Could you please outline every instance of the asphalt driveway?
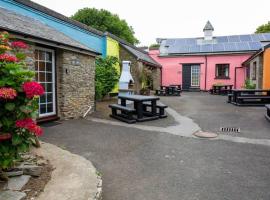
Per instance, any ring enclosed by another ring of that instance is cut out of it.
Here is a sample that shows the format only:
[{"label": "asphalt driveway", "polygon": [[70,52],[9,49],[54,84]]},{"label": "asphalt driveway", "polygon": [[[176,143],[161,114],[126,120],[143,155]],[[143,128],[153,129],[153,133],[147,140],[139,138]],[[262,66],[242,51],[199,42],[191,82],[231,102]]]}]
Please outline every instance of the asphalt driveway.
[{"label": "asphalt driveway", "polygon": [[[202,129],[202,130],[207,131],[234,136],[250,138],[259,139],[270,139],[270,123],[265,119],[264,115],[266,112],[266,108],[262,107],[241,107],[232,105],[227,103],[227,96],[211,95],[204,92],[184,92],[181,97],[161,97],[161,100],[182,115],[186,116],[194,120]],[[226,133],[220,131],[220,127],[235,128],[240,128],[240,133]]]},{"label": "asphalt driveway", "polygon": [[134,128],[129,128],[98,123],[85,120],[72,120],[68,121],[64,121],[60,124],[47,124],[45,128],[45,132],[42,140],[55,144],[72,152],[80,155],[92,161],[103,175],[103,200],[241,200],[270,200],[270,192],[269,188],[270,182],[270,147],[261,145],[243,144],[219,140],[204,140],[193,138],[187,138],[165,133],[145,131]]}]

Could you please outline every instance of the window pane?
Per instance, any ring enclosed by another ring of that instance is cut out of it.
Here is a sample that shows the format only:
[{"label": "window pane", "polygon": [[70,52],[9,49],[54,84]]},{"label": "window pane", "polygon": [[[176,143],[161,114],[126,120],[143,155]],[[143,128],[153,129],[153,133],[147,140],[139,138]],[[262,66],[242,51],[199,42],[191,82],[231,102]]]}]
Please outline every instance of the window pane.
[{"label": "window pane", "polygon": [[47,88],[46,87],[47,91],[48,92],[52,92],[52,85],[54,84],[50,83],[48,83],[46,84]]},{"label": "window pane", "polygon": [[46,71],[45,68],[45,62],[39,62],[39,70],[37,71]]},{"label": "window pane", "polygon": [[39,60],[41,61],[45,61],[45,52],[43,51],[39,51]]},{"label": "window pane", "polygon": [[46,104],[40,104],[40,114],[42,114],[46,113]]},{"label": "window pane", "polygon": [[35,70],[38,71],[38,61],[36,61],[35,64]]},{"label": "window pane", "polygon": [[46,103],[46,95],[45,94],[41,96],[40,97],[40,103]]},{"label": "window pane", "polygon": [[46,82],[52,82],[52,73],[46,73]]},{"label": "window pane", "polygon": [[43,72],[39,72],[39,82],[45,82],[45,73]]},{"label": "window pane", "polygon": [[35,60],[38,60],[38,54],[39,54],[38,50],[35,50]]},{"label": "window pane", "polygon": [[53,112],[53,105],[54,104],[50,103],[48,104],[47,105],[47,111],[48,113]]},{"label": "window pane", "polygon": [[52,72],[52,63],[46,63],[46,71],[48,72]]},{"label": "window pane", "polygon": [[47,93],[47,101],[48,103],[53,102],[53,98],[52,93]]},{"label": "window pane", "polygon": [[51,62],[52,60],[52,53],[48,52],[45,53],[46,61],[47,62]]}]

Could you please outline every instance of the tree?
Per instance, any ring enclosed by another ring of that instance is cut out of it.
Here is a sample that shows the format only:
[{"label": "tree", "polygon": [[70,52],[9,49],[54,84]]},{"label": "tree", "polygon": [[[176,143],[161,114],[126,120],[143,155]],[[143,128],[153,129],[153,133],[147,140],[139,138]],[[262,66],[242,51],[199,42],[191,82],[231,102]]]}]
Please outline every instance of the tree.
[{"label": "tree", "polygon": [[261,25],[257,28],[255,33],[270,33],[270,20],[268,23]]},{"label": "tree", "polygon": [[119,18],[119,16],[108,11],[103,9],[99,10],[94,8],[85,8],[77,11],[71,18],[94,28],[103,32],[107,32],[111,33],[128,42],[132,44],[138,44],[139,40],[134,36],[134,31],[132,27],[128,25],[128,23],[124,20]]},{"label": "tree", "polygon": [[119,75],[117,69],[115,68],[115,64],[119,62],[118,58],[110,56],[103,58],[100,57],[96,59],[96,64],[95,83],[96,99],[99,100],[103,98],[105,96],[110,92],[112,91],[119,79]]}]

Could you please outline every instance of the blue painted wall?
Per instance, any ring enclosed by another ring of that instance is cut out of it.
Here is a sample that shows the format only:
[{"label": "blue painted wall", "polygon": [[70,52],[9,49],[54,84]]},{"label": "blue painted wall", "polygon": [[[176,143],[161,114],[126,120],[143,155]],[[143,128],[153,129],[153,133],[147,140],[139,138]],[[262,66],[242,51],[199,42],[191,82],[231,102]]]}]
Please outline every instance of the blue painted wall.
[{"label": "blue painted wall", "polygon": [[0,0],[0,7],[2,7],[8,10],[10,10],[23,15],[28,16],[43,22],[44,23],[50,26],[67,35],[75,40],[96,51],[100,53],[104,56],[106,55],[106,37],[98,35],[68,23],[60,20],[51,16],[47,15],[43,13],[20,4],[12,0]]}]

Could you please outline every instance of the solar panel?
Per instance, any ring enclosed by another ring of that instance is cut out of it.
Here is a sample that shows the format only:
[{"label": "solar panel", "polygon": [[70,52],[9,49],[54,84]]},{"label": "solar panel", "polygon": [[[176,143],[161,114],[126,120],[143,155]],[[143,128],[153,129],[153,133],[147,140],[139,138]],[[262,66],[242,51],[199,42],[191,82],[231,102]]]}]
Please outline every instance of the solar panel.
[{"label": "solar panel", "polygon": [[220,43],[224,43],[228,42],[228,37],[226,36],[222,36],[220,37],[216,37],[217,42]]},{"label": "solar panel", "polygon": [[241,43],[236,43],[237,51],[246,50],[250,50],[250,48],[248,44],[248,42],[239,42]]},{"label": "solar panel", "polygon": [[241,35],[239,36],[241,41],[241,42],[245,42],[252,41],[252,39],[250,35]]},{"label": "solar panel", "polygon": [[237,49],[235,43],[224,43],[225,52],[226,51],[236,51]]},{"label": "solar panel", "polygon": [[266,41],[267,39],[269,42],[270,38],[270,33],[264,33],[263,35]]},{"label": "solar panel", "polygon": [[213,51],[215,52],[224,51],[224,45],[222,44],[213,44]]},{"label": "solar panel", "polygon": [[201,45],[200,53],[201,52],[212,52],[213,50],[213,45],[209,44],[205,44],[207,45]]},{"label": "solar panel", "polygon": [[196,45],[197,42],[196,39],[186,39],[186,44],[189,45]]},{"label": "solar panel", "polygon": [[249,42],[250,49],[253,50],[259,50],[262,46],[260,42]]},{"label": "solar panel", "polygon": [[261,41],[265,40],[264,39],[263,35],[261,34],[253,34],[252,36],[251,34],[252,40],[252,41],[256,42]]},{"label": "solar panel", "polygon": [[189,49],[189,53],[201,52],[200,51],[200,46],[198,45],[193,45],[195,46],[190,46]]},{"label": "solar panel", "polygon": [[228,41],[231,42],[240,42],[240,40],[239,36],[228,36]]}]

